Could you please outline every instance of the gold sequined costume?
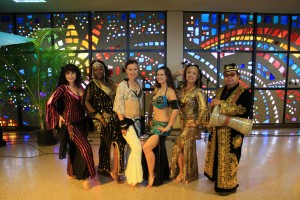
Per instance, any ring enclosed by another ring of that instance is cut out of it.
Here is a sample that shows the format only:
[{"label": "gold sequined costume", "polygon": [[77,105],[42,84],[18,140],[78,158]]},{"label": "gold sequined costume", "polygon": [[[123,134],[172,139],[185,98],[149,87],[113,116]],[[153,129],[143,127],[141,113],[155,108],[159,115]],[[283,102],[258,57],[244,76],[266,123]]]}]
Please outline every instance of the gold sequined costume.
[{"label": "gold sequined costume", "polygon": [[[181,132],[177,139],[173,149],[172,155],[171,166],[171,172],[170,176],[174,179],[177,177],[179,172],[178,159],[179,154],[182,153],[184,158],[183,169],[183,173],[182,182],[190,182],[198,178],[198,166],[197,159],[196,142],[196,138],[200,133],[200,127],[207,123],[207,109],[203,91],[195,86],[186,92],[184,87],[178,91],[178,98],[180,102],[180,108]],[[186,124],[192,121],[196,126],[194,127],[187,127]]]},{"label": "gold sequined costume", "polygon": [[[238,164],[241,156],[242,146],[244,135],[241,133],[235,130],[225,126],[219,127],[214,127],[210,133],[207,148],[207,154],[206,156],[204,173],[206,177],[215,183],[215,192],[228,192],[235,191],[238,186],[237,179]],[[250,115],[251,103],[251,94],[248,90],[237,84],[236,86],[228,90],[225,86],[217,90],[215,98],[222,100],[220,107],[220,114],[231,116],[236,116],[246,118]]]}]

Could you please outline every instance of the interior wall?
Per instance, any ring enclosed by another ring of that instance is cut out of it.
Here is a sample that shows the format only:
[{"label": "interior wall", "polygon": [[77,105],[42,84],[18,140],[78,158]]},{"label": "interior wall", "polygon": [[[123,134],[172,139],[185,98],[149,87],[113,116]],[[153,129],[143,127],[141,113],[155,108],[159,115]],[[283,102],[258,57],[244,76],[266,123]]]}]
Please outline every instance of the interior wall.
[{"label": "interior wall", "polygon": [[174,72],[182,67],[181,63],[183,59],[183,12],[175,11],[168,11],[167,14],[167,58],[166,56],[167,62],[167,66],[172,69],[173,73]]},{"label": "interior wall", "polygon": [[[168,11],[167,14],[167,53],[166,58],[167,65],[171,70],[174,74],[178,69],[182,68],[181,62],[183,61],[183,12],[179,11]],[[174,124],[174,128],[180,128],[179,116]]]}]

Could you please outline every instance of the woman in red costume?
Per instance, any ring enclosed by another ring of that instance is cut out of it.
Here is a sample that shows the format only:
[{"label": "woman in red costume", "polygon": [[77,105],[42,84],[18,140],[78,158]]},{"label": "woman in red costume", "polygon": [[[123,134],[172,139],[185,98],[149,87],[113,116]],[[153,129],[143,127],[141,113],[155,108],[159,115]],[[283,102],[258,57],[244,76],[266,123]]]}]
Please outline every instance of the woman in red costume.
[{"label": "woman in red costume", "polygon": [[[87,138],[88,133],[87,131],[85,115],[85,110],[81,103],[84,92],[80,86],[81,82],[81,73],[77,66],[68,63],[61,71],[58,86],[47,102],[46,122],[49,128],[54,128],[58,125],[62,130],[66,130],[66,138],[68,149],[68,158],[67,171],[69,178],[73,178],[79,180],[83,180],[83,186],[85,190],[91,189],[89,178],[93,178],[95,176],[95,172],[92,148]],[[64,106],[62,110],[56,105],[62,100]],[[65,155],[60,155],[60,159],[65,158]]]}]

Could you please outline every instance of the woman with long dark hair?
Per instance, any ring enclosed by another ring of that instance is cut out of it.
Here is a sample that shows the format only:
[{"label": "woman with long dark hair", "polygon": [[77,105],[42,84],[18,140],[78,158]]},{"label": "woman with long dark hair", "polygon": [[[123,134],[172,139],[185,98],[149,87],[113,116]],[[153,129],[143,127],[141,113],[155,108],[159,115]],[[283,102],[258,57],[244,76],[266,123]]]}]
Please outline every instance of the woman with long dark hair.
[{"label": "woman with long dark hair", "polygon": [[[170,135],[171,130],[174,124],[179,111],[178,103],[176,95],[174,88],[173,78],[170,69],[164,66],[157,70],[156,74],[155,87],[153,94],[149,111],[149,119],[151,128],[150,135],[143,146],[143,149],[147,163],[148,173],[148,187],[157,186],[163,183],[163,181],[169,179],[169,168],[167,155],[166,151],[165,144],[166,137]],[[160,156],[158,159],[153,150],[158,146],[159,146],[158,152],[159,151]],[[152,112],[153,114],[153,121],[152,118]]]},{"label": "woman with long dark hair", "polygon": [[[47,102],[46,122],[48,127],[53,129],[58,126],[62,129],[66,131],[68,145],[69,147],[68,156],[67,173],[70,178],[74,178],[79,180],[83,180],[83,187],[87,190],[91,188],[89,178],[93,178],[95,174],[93,155],[92,149],[86,135],[88,135],[85,116],[85,110],[81,103],[84,92],[80,85],[81,83],[81,73],[78,67],[72,64],[67,64],[61,71],[58,86]],[[61,111],[57,106],[57,102],[63,101],[64,108]]]}]

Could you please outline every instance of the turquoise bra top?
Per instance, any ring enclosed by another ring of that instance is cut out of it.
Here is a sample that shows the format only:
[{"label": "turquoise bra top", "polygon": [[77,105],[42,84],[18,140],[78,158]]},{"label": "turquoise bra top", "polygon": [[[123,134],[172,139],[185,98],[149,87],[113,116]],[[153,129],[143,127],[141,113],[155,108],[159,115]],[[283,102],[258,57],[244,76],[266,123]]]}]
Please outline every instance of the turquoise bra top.
[{"label": "turquoise bra top", "polygon": [[[156,93],[154,95],[153,93],[152,100],[152,105],[160,109],[162,109],[166,107],[169,107],[170,105],[165,92],[165,95],[158,96],[156,99],[153,99],[153,95],[154,97]],[[167,93],[167,90],[166,91]]]}]

